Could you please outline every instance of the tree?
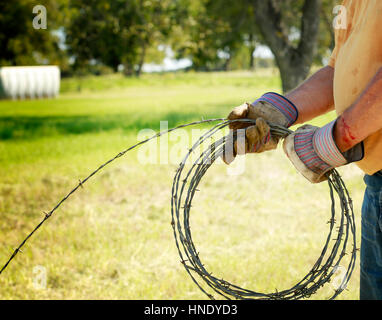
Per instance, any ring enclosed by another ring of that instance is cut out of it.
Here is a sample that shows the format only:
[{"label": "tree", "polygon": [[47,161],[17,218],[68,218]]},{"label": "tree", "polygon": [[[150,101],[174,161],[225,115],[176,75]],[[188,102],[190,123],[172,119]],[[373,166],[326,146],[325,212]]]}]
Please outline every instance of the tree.
[{"label": "tree", "polygon": [[193,69],[201,71],[220,70],[228,70],[236,54],[242,55],[244,47],[248,51],[247,65],[253,65],[253,59],[252,55],[255,48],[258,33],[254,23],[253,8],[245,1],[241,0],[229,2],[221,0],[180,0],[178,4],[177,20],[174,29],[177,31],[173,33],[172,42],[172,46],[176,51],[178,57],[187,57],[191,59],[193,64]]},{"label": "tree", "polygon": [[227,31],[228,27],[226,23],[214,20],[207,11],[207,4],[208,0],[181,0],[178,4],[177,8],[176,19],[173,36],[171,40],[171,46],[176,52],[176,58],[189,58],[192,62],[192,69],[200,71],[209,71],[221,68],[221,60],[218,55],[218,51],[221,46],[221,34]]},{"label": "tree", "polygon": [[286,92],[294,88],[308,76],[317,48],[317,39],[319,30],[320,20],[321,0],[251,0],[255,10],[255,21],[262,35],[264,41],[269,47],[275,57],[276,63],[279,69],[281,77],[283,91]]},{"label": "tree", "polygon": [[53,18],[57,12],[57,8],[53,1],[45,1],[44,5],[48,11],[47,22],[48,20],[47,29],[35,29],[33,26],[33,20],[36,16],[32,11],[37,2],[30,0],[21,0],[17,1],[0,1],[0,65],[25,65],[48,64],[59,63],[62,57],[58,44],[58,38],[52,33],[55,29],[55,19]]},{"label": "tree", "polygon": [[317,47],[318,45],[316,56],[314,60],[316,64],[322,64],[330,55],[335,45],[335,37],[333,25],[333,8],[338,4],[338,0],[322,0],[322,5],[320,13],[321,17],[320,22],[320,31],[318,37],[318,42]]},{"label": "tree", "polygon": [[104,0],[70,0],[70,6],[74,12],[67,30],[67,43],[78,67],[93,63],[100,63],[112,67],[114,71],[118,70],[119,66],[123,65],[125,75],[140,75],[148,49],[159,44],[159,40],[170,32],[171,23],[170,14],[172,1],[168,0],[116,0],[112,1]]},{"label": "tree", "polygon": [[224,53],[227,58],[224,66],[226,71],[235,57],[240,55],[245,50],[247,53],[247,61],[242,65],[246,65],[251,70],[254,66],[254,60],[253,55],[256,45],[259,40],[259,33],[257,27],[253,22],[254,18],[254,10],[246,1],[240,0],[228,3],[227,1],[217,0],[210,0],[206,2],[206,7],[208,15],[215,21],[226,24],[226,30],[221,33],[213,34],[213,38],[216,38],[220,40],[220,46],[219,51]]}]

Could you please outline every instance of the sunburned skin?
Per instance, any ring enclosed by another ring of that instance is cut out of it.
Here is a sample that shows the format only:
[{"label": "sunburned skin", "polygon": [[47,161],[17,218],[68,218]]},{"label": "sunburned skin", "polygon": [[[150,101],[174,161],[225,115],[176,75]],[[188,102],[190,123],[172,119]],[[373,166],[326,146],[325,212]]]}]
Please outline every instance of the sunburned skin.
[{"label": "sunburned skin", "polygon": [[303,124],[318,116],[334,109],[333,85],[334,73],[334,68],[327,66],[318,71],[298,87],[294,90],[286,94],[287,98],[294,103],[298,110],[299,115],[295,124]]}]

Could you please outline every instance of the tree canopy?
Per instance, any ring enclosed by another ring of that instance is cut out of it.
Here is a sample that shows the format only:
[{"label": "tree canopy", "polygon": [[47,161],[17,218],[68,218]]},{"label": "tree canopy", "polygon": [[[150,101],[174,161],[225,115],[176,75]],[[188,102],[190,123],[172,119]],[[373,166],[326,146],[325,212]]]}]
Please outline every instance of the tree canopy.
[{"label": "tree canopy", "polygon": [[126,75],[137,75],[141,73],[143,64],[147,62],[160,62],[164,56],[163,47],[171,48],[177,58],[186,58],[193,62],[191,68],[203,71],[241,69],[253,69],[255,65],[253,53],[258,45],[266,45],[272,51],[276,64],[280,71],[284,90],[289,90],[306,76],[313,63],[320,64],[327,58],[334,46],[334,36],[332,27],[334,0],[148,0],[52,0],[40,1],[46,7],[48,23],[47,29],[36,30],[32,26],[32,21],[35,15],[32,11],[36,4],[33,0],[0,1],[0,65],[59,64],[64,70],[89,70],[96,66],[103,66],[113,71],[123,70]]}]

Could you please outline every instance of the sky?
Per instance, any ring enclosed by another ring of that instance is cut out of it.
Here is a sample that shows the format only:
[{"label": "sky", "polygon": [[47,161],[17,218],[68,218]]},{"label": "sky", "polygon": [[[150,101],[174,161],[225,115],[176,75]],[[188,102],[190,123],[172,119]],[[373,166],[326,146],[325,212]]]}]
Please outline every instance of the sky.
[{"label": "sky", "polygon": [[[163,49],[166,51],[166,56],[161,64],[157,64],[149,63],[143,65],[143,72],[154,72],[173,71],[186,68],[192,65],[191,60],[187,59],[182,59],[178,60],[174,58],[174,54],[169,47]],[[263,45],[259,45],[254,52],[254,56],[257,58],[273,58],[273,54],[268,47]]]},{"label": "sky", "polygon": [[[143,65],[143,72],[149,72],[147,73],[153,72],[174,71],[186,68],[192,65],[191,60],[186,58],[182,59],[175,59],[173,51],[169,47],[163,46],[159,49],[166,51],[166,56],[161,64],[147,63]],[[254,57],[259,58],[273,58],[273,54],[267,46],[262,45],[258,45],[254,53]],[[66,49],[65,40],[65,34],[63,28],[54,31],[54,34],[59,37],[59,44],[60,48],[64,50]]]}]

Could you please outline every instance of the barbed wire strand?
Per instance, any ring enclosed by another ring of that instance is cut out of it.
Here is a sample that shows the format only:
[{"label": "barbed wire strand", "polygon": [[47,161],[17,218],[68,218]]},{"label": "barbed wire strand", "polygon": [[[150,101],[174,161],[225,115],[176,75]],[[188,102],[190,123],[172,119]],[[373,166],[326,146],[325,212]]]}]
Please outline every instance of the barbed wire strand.
[{"label": "barbed wire strand", "polygon": [[[333,169],[328,175],[328,181],[331,203],[331,217],[329,221],[329,232],[320,255],[310,271],[299,282],[289,289],[273,293],[261,293],[246,289],[214,276],[207,271],[200,259],[192,238],[191,230],[189,221],[193,198],[203,177],[212,164],[227,151],[238,137],[235,131],[231,140],[226,136],[215,141],[202,151],[183,179],[182,174],[186,164],[192,153],[200,149],[203,143],[209,139],[213,139],[215,134],[226,127],[232,122],[243,122],[249,124],[254,124],[256,120],[250,119],[229,120],[222,118],[215,118],[183,124],[167,130],[159,132],[147,139],[143,140],[119,153],[115,156],[101,165],[82,180],[48,212],[44,213],[44,217],[17,247],[4,265],[0,270],[1,275],[33,235],[55,212],[58,208],[95,175],[111,163],[137,147],[170,132],[183,128],[208,123],[219,122],[201,136],[189,150],[177,169],[173,180],[171,202],[171,220],[176,246],[183,265],[186,271],[199,289],[211,299],[215,298],[198,281],[195,276],[196,274],[217,294],[227,299],[295,299],[308,298],[331,280],[343,257],[348,254],[347,242],[351,236],[353,247],[351,251],[349,264],[340,286],[329,299],[334,299],[345,289],[354,269],[356,257],[356,244],[354,215],[352,201],[345,185],[337,171]],[[270,123],[272,135],[283,139],[293,131]],[[341,211],[340,222],[337,228],[336,238],[332,239],[336,222],[335,192],[339,198]],[[330,245],[334,241],[330,254],[328,252]]]},{"label": "barbed wire strand", "polygon": [[0,275],[7,268],[9,264],[18,254],[29,239],[52,215],[67,199],[81,187],[82,188],[85,184],[91,178],[104,168],[117,159],[123,156],[128,152],[134,149],[139,146],[148,142],[163,135],[179,129],[200,124],[215,122],[220,121],[224,121],[224,118],[218,118],[214,119],[210,119],[192,122],[187,124],[183,124],[173,128],[159,132],[152,136],[147,139],[143,140],[119,153],[115,156],[101,165],[95,170],[82,180],[79,180],[78,184],[63,198],[59,201],[53,209],[48,212],[44,212],[44,218],[40,222],[26,237],[13,252],[9,259],[5,264],[0,270]]},{"label": "barbed wire strand", "polygon": [[[333,299],[345,289],[354,268],[356,256],[355,228],[352,202],[346,187],[337,171],[333,169],[328,175],[328,181],[332,203],[331,210],[330,229],[322,252],[311,271],[300,281],[290,289],[268,294],[261,293],[239,287],[214,276],[206,270],[205,266],[200,260],[192,239],[189,222],[192,201],[200,181],[209,168],[224,152],[225,138],[218,140],[199,156],[183,178],[182,174],[188,157],[209,137],[214,134],[214,129],[219,130],[228,125],[227,123],[215,127],[201,138],[191,149],[179,166],[173,182],[172,195],[172,224],[176,243],[182,263],[193,280],[209,298],[214,297],[201,287],[192,273],[196,273],[211,288],[217,293],[226,298],[247,299],[291,299],[308,298],[332,278],[347,250],[347,244],[350,233],[353,238],[353,247],[347,272],[340,285],[329,299]],[[336,217],[334,192],[339,196],[341,211],[340,223],[337,228],[336,239],[333,238]],[[287,136],[291,131],[271,126],[272,134],[281,137]],[[329,248],[332,240],[335,241],[330,252]]]}]

